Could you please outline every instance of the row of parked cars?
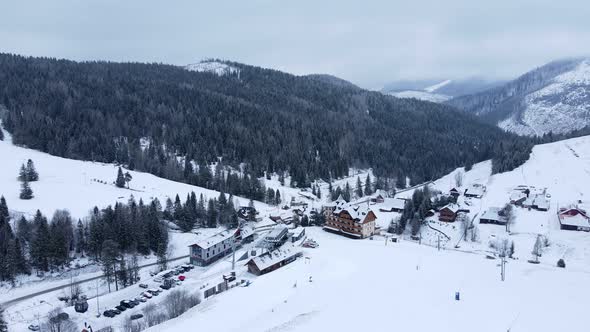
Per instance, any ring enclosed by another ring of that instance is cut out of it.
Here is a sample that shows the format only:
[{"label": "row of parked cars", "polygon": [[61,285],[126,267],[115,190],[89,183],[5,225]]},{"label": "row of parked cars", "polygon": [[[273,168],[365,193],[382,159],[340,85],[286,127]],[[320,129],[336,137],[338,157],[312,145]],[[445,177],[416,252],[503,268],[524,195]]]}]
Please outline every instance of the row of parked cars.
[{"label": "row of parked cars", "polygon": [[[106,310],[103,313],[104,316],[112,318],[120,314],[128,309],[134,308],[136,306],[150,299],[154,296],[158,295],[164,290],[156,289],[149,289],[139,294],[141,295],[137,297],[129,300],[122,300],[119,305],[115,306],[115,308]],[[138,319],[144,316],[141,314],[135,314],[131,315],[131,319]]]}]

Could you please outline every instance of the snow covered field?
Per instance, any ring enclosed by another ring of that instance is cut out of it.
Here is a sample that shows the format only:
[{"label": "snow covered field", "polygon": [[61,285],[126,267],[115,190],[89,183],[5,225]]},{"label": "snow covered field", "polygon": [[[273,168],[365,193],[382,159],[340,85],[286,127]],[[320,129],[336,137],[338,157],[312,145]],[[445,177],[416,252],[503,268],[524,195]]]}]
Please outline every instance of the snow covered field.
[{"label": "snow covered field", "polygon": [[[306,254],[309,260],[301,259],[274,272],[256,278],[251,286],[232,290],[206,301],[177,319],[153,328],[148,331],[183,331],[197,326],[204,330],[227,331],[384,331],[388,330],[413,331],[508,331],[586,331],[585,307],[590,291],[587,285],[590,280],[588,272],[574,272],[553,267],[535,266],[519,261],[510,262],[507,268],[507,280],[501,283],[496,260],[489,260],[479,255],[472,255],[451,251],[435,251],[431,248],[407,242],[385,244],[380,236],[372,240],[355,241],[325,232],[318,228],[308,228],[308,234],[320,243],[319,249],[307,249]],[[454,301],[456,291],[460,292],[461,301]]]}]

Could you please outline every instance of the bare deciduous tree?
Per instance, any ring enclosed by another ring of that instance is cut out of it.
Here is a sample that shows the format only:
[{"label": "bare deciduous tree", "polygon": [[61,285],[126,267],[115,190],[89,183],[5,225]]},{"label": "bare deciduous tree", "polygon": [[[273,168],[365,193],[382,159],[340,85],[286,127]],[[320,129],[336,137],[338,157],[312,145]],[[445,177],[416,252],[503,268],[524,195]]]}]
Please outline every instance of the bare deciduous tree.
[{"label": "bare deciduous tree", "polygon": [[49,312],[47,316],[47,321],[43,325],[43,331],[58,332],[73,332],[77,330],[75,324],[70,319],[66,317],[61,308],[55,308]]},{"label": "bare deciduous tree", "polygon": [[200,303],[200,298],[196,295],[190,294],[185,290],[175,290],[168,295],[164,301],[164,305],[167,311],[169,318],[175,318],[179,316],[185,312],[189,309]]}]

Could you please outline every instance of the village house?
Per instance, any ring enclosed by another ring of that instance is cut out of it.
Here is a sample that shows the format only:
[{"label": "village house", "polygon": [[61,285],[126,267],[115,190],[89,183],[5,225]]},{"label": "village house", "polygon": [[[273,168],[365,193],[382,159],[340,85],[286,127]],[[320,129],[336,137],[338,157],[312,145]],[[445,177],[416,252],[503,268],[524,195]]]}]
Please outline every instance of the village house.
[{"label": "village house", "polygon": [[348,204],[343,204],[336,207],[331,214],[327,216],[326,221],[324,226],[324,230],[337,233],[356,238],[365,238],[374,234],[375,230],[375,225],[376,215],[364,204],[355,206]]},{"label": "village house", "polygon": [[467,213],[470,211],[467,209],[462,208],[457,204],[452,203],[442,207],[439,211],[439,221],[448,222],[454,222],[456,219],[459,213]]},{"label": "village house", "polygon": [[510,203],[519,206],[521,206],[527,198],[527,194],[522,191],[516,190],[510,194]]},{"label": "village house", "polygon": [[229,230],[221,232],[190,245],[190,263],[199,266],[206,266],[230,253],[232,251],[233,247],[238,245],[237,236],[237,229]]},{"label": "village house", "polygon": [[480,217],[480,223],[485,224],[491,224],[506,225],[507,221],[507,220],[506,216],[503,216],[501,212],[502,209],[498,207],[489,207]]},{"label": "village house", "polygon": [[249,260],[246,264],[249,272],[256,275],[260,275],[271,272],[277,269],[294,261],[299,257],[302,256],[302,253],[294,247],[293,248],[281,249],[275,250],[253,258]]},{"label": "village house", "polygon": [[587,214],[586,211],[574,205],[568,208],[560,208],[558,212],[558,217],[560,224],[560,228],[564,230],[569,230],[590,231],[590,219]]},{"label": "village house", "polygon": [[389,203],[385,204],[385,206],[380,208],[379,211],[384,212],[403,212],[405,206],[406,200],[399,198],[395,198]]},{"label": "village house", "polygon": [[302,239],[305,235],[305,228],[303,227],[299,227],[289,230],[289,235],[291,239],[292,242],[296,242]]},{"label": "village house", "polygon": [[486,187],[480,184],[474,184],[465,189],[464,195],[465,197],[478,198],[482,198],[485,192],[486,188]]}]

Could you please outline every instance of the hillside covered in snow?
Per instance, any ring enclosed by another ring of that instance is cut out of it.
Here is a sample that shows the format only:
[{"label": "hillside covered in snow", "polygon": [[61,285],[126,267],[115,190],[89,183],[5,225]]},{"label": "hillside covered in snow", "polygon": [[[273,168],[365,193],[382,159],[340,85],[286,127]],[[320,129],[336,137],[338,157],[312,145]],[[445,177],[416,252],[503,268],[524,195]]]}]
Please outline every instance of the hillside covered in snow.
[{"label": "hillside covered in snow", "polygon": [[455,98],[447,103],[468,112],[476,114],[488,121],[496,124],[503,129],[521,135],[542,135],[550,132],[562,134],[570,132],[590,125],[590,60],[586,58],[579,58],[556,61],[531,71],[514,80],[494,89],[471,95]]}]

